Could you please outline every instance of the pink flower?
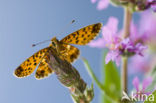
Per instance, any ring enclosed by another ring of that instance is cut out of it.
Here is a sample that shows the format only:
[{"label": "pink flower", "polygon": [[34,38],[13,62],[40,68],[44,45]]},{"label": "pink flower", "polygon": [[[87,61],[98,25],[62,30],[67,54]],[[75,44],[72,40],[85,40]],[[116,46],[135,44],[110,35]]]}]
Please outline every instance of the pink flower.
[{"label": "pink flower", "polygon": [[136,94],[138,94],[135,96],[142,94],[147,94],[147,95],[151,93],[151,90],[150,92],[146,92],[147,87],[152,83],[152,79],[153,78],[149,77],[143,80],[141,88],[139,88],[139,84],[140,84],[138,77],[136,77],[134,78],[132,83],[136,90]]},{"label": "pink flower", "polygon": [[153,10],[155,13],[156,11],[156,0],[147,0],[147,6]]},{"label": "pink flower", "polygon": [[136,55],[137,56],[132,56],[134,57],[130,58],[130,61],[128,65],[130,69],[129,68],[129,73],[133,74],[138,73],[144,73],[142,74],[148,73],[151,69],[151,64],[150,63],[152,59],[151,58],[149,55],[146,55],[143,57]]},{"label": "pink flower", "polygon": [[[109,0],[98,0],[97,8],[98,10],[102,10],[108,7],[109,3]],[[92,4],[93,3],[97,2],[97,0],[91,0]]]},{"label": "pink flower", "polygon": [[[107,24],[102,28],[102,38],[99,39],[91,42],[91,43],[88,45],[92,47],[103,48],[105,47],[109,48],[109,51],[107,55],[105,60],[107,64],[110,60],[115,61],[118,66],[120,62],[121,55],[124,56],[130,56],[136,54],[143,56],[142,51],[147,48],[140,43],[135,44],[132,40],[131,38],[130,40],[131,36],[130,38],[122,39],[120,36],[121,32],[118,32],[118,20],[114,17],[110,17]],[[132,33],[136,33],[133,31],[132,29]]]},{"label": "pink flower", "polygon": [[120,40],[119,41],[120,38],[116,35],[117,31],[118,21],[115,17],[110,17],[107,24],[102,28],[102,38],[100,38],[97,40],[92,41],[92,42],[88,45],[92,47],[97,47],[101,48],[108,47],[111,49],[114,49],[115,48],[115,44],[119,42]]},{"label": "pink flower", "polygon": [[[141,18],[139,22],[139,25],[137,26],[133,24],[133,31],[137,32],[136,33],[138,35],[134,36],[136,35],[133,35],[133,39],[134,38],[137,36],[137,39],[134,41],[140,41],[145,44],[149,45],[149,50],[151,51],[146,51],[146,55],[144,57],[136,56],[135,56],[131,58],[131,62],[129,63],[130,73],[134,73],[132,74],[139,72],[139,73],[143,73],[143,74],[147,73],[152,69],[155,67],[156,63],[152,61],[155,61],[156,56],[154,54],[156,53],[152,54],[151,50],[155,52],[156,44],[156,28],[155,30],[156,24],[156,16],[153,12],[149,11],[144,11],[146,12],[141,13]],[[136,34],[134,33],[132,33],[132,34]]]},{"label": "pink flower", "polygon": [[132,2],[134,3],[132,4],[135,4],[138,10],[144,11],[142,10],[152,9],[155,13],[156,11],[156,0],[137,0]]},{"label": "pink flower", "polygon": [[152,12],[148,11],[145,11],[147,12],[144,12],[141,14],[141,18],[139,23],[140,33],[146,35],[147,39],[146,38],[146,42],[149,42],[156,43],[155,38],[156,40],[156,28],[155,30],[156,24],[156,14],[155,16]]},{"label": "pink flower", "polygon": [[94,3],[98,0],[91,0],[92,3]]},{"label": "pink flower", "polygon": [[121,56],[120,58],[120,52],[118,51],[119,52],[115,51],[111,51],[109,52],[108,53],[106,56],[105,60],[106,64],[110,62],[111,60],[116,62],[117,65],[119,65],[120,61]]}]

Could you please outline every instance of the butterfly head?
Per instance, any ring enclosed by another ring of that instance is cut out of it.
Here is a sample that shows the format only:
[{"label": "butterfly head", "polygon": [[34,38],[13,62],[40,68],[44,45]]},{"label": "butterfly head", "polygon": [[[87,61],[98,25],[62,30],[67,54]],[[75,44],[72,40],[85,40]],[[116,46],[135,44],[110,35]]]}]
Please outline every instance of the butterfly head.
[{"label": "butterfly head", "polygon": [[59,42],[59,40],[55,37],[54,36],[51,40],[51,42],[50,46],[52,46],[54,48],[58,48]]}]

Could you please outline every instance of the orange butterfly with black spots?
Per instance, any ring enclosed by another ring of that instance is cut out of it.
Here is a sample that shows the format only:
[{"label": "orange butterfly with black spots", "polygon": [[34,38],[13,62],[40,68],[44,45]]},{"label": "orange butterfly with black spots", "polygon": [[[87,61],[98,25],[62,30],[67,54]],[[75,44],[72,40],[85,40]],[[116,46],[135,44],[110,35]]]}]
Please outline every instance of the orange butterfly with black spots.
[{"label": "orange butterfly with black spots", "polygon": [[26,60],[18,67],[17,68],[14,72],[15,76],[18,77],[25,77],[29,75],[34,71],[37,66],[38,65],[39,65],[35,75],[36,80],[37,79],[41,79],[47,77],[51,74],[53,73],[53,71],[51,67],[50,69],[46,61],[48,57],[49,54],[48,53],[49,50],[54,49],[61,59],[65,60],[71,63],[76,59],[77,59],[80,53],[79,49],[69,44],[84,45],[86,45],[87,44],[96,37],[99,33],[101,29],[102,25],[101,23],[96,23],[98,24],[93,24],[80,29],[66,36],[66,37],[61,40],[59,40],[55,37],[51,39],[51,44],[47,47],[43,49],[40,50],[34,54]]}]

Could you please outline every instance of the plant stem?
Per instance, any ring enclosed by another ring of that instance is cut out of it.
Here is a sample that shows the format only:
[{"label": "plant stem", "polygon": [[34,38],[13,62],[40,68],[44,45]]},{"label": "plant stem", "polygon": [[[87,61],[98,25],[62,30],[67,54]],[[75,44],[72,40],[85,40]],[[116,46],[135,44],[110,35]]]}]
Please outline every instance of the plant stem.
[{"label": "plant stem", "polygon": [[[127,87],[127,81],[128,83],[127,75],[128,77],[127,72],[127,65],[128,57],[124,57],[126,56],[122,57],[122,64],[121,73],[122,71],[121,75],[121,79],[122,85],[121,83],[122,88],[122,92],[123,90],[126,94],[128,92]],[[124,13],[124,25],[123,29],[124,27],[123,37],[124,39],[128,37],[129,37],[130,33],[130,27],[132,16],[132,14],[128,7],[127,7],[123,10],[125,10]]]},{"label": "plant stem", "polygon": [[88,62],[85,58],[82,58],[82,59],[87,70],[89,74],[94,81],[104,94],[107,98],[108,99],[113,103],[119,103],[118,98],[116,98],[112,97],[112,96],[105,87],[98,79],[91,68]]},{"label": "plant stem", "polygon": [[123,38],[125,38],[129,37],[130,33],[130,27],[132,16],[132,14],[128,7],[125,7],[124,12],[124,29],[123,27],[124,31],[123,34]]},{"label": "plant stem", "polygon": [[128,58],[126,57],[122,57],[122,73],[121,77],[122,81],[122,92],[123,90],[126,94],[127,92],[127,62]]},{"label": "plant stem", "polygon": [[98,80],[91,68],[88,62],[85,58],[82,58],[82,59],[84,62],[84,64],[88,72],[97,85],[102,91],[104,88],[100,81]]}]

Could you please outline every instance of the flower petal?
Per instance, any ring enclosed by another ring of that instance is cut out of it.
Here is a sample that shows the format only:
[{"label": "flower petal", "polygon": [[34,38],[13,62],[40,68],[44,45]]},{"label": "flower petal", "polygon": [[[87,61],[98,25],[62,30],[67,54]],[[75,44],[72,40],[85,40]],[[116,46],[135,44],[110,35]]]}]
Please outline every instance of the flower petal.
[{"label": "flower petal", "polygon": [[139,37],[141,35],[139,35],[137,26],[132,22],[131,21],[130,32],[130,39],[134,41],[136,41]]},{"label": "flower petal", "polygon": [[113,36],[112,32],[108,27],[104,26],[102,29],[102,34],[105,41],[109,44],[111,44],[113,41]]},{"label": "flower petal", "polygon": [[133,86],[135,87],[137,92],[139,92],[139,81],[138,77],[135,77],[132,82]]},{"label": "flower petal", "polygon": [[95,40],[89,43],[88,45],[91,47],[104,48],[106,43],[105,42],[103,38],[99,38],[98,40]]},{"label": "flower petal", "polygon": [[102,10],[108,7],[109,3],[109,0],[100,0],[98,3],[97,8],[98,10]]},{"label": "flower petal", "polygon": [[119,66],[120,58],[119,54],[120,56],[119,51],[109,51],[106,56],[105,60],[106,64],[110,61],[112,60],[112,61],[116,62],[117,66],[118,64]]},{"label": "flower petal", "polygon": [[108,21],[107,26],[113,33],[114,34],[116,34],[118,30],[118,19],[117,18],[112,16],[113,17],[110,17]]},{"label": "flower petal", "polygon": [[155,12],[156,12],[156,5],[151,5],[152,10]]},{"label": "flower petal", "polygon": [[117,66],[121,65],[120,64],[121,57],[119,56],[117,56],[115,60]]},{"label": "flower petal", "polygon": [[98,0],[91,0],[91,3],[94,3]]},{"label": "flower petal", "polygon": [[141,56],[143,56],[143,51],[148,48],[147,47],[147,46],[142,45],[141,43],[137,43],[135,47],[135,53]]},{"label": "flower petal", "polygon": [[114,17],[110,17],[106,25],[102,28],[102,33],[104,38],[105,37],[110,36],[112,39],[114,35],[115,37],[118,30],[118,19]]},{"label": "flower petal", "polygon": [[107,64],[111,61],[112,57],[112,56],[111,52],[108,52],[105,59],[106,64]]},{"label": "flower petal", "polygon": [[146,91],[145,90],[152,82],[152,77],[149,77],[143,80],[143,84],[142,91]]},{"label": "flower petal", "polygon": [[156,24],[156,15],[153,13],[149,11],[146,11],[141,14],[141,19],[139,23],[140,32],[143,33],[141,34],[147,33],[150,38],[151,36],[151,40],[154,36],[154,41],[156,37],[155,32],[156,34],[156,28],[155,30]]}]

